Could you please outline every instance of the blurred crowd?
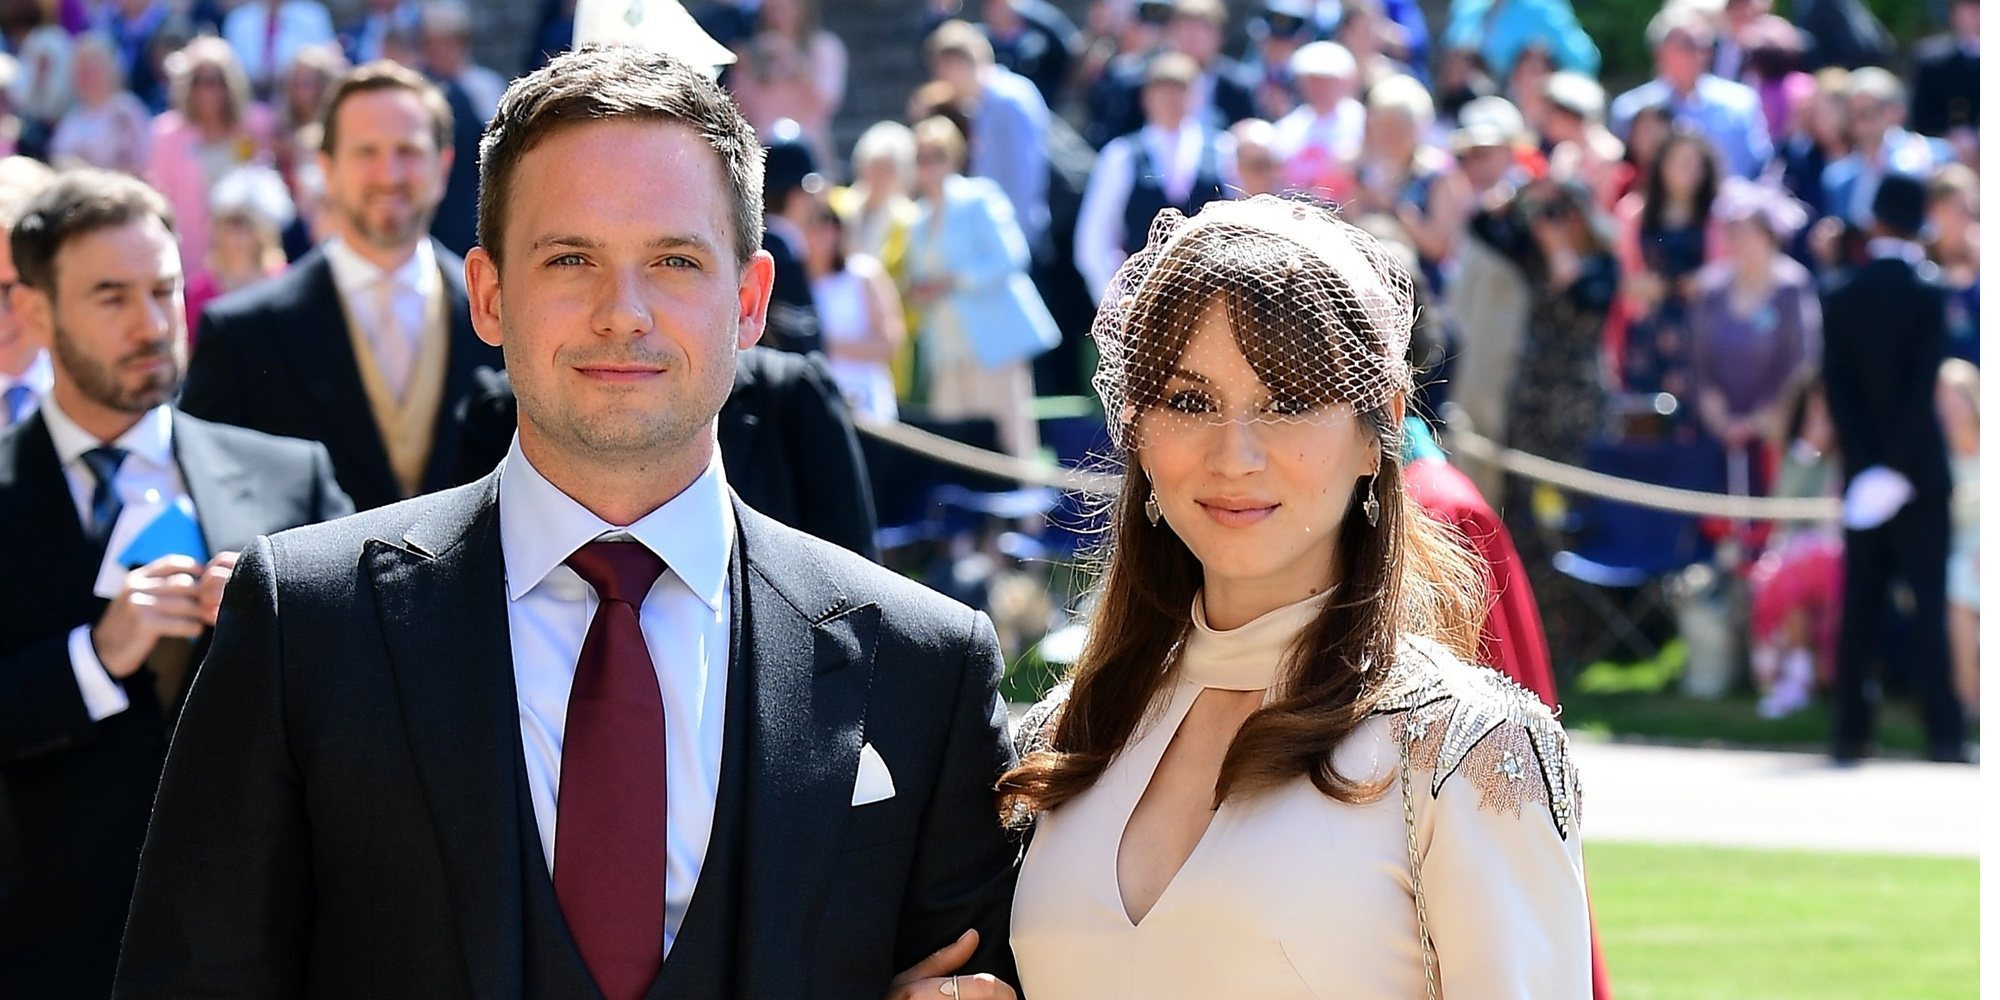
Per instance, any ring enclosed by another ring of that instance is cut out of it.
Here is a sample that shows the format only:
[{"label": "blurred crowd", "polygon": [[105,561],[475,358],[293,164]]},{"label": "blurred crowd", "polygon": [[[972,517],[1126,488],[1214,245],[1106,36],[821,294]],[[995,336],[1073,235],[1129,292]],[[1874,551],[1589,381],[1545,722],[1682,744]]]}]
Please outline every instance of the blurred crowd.
[{"label": "blurred crowd", "polygon": [[[1933,3],[1936,35],[1899,46],[1858,0],[1816,0],[1780,17],[1766,0],[1671,0],[1644,27],[1651,63],[1615,87],[1569,0],[1456,0],[1436,23],[1412,0],[1095,0],[1079,22],[1047,0],[925,0],[905,36],[924,72],[900,120],[860,123],[841,111],[857,67],[835,9],[807,0],[689,4],[700,25],[736,55],[722,79],[768,143],[765,246],[780,261],[768,345],[819,358],[856,420],[912,423],[1016,458],[1080,462],[1103,445],[1054,419],[1088,405],[1094,305],[1160,213],[1268,191],[1326,199],[1400,251],[1421,285],[1423,382],[1413,412],[1563,464],[1724,495],[1841,497],[1848,524],[1673,517],[1664,522],[1469,461],[1462,464],[1509,526],[1534,581],[1558,663],[1573,668],[1676,632],[1688,642],[1691,692],[1754,685],[1767,715],[1790,713],[1826,689],[1853,714],[1873,695],[1862,667],[1886,648],[1939,651],[1948,662],[1896,671],[1940,717],[1976,707],[1977,506],[1951,504],[1953,485],[1976,481],[1978,421],[1978,3]],[[477,140],[508,79],[473,60],[474,13],[463,0],[366,0],[344,24],[316,0],[0,0],[0,154],[129,172],[153,184],[175,210],[199,389],[206,310],[274,279],[342,230],[328,204],[368,202],[407,147],[359,149],[366,164],[337,170],[322,103],[351,67],[387,59],[427,76],[449,107],[434,149],[441,185],[389,185],[423,203],[436,246],[461,255],[475,243]],[[872,470],[873,505],[886,532],[920,518],[933,483]],[[547,0],[517,69],[537,66],[568,44],[574,0]],[[986,489],[988,523],[1021,529],[1060,501]],[[1046,532],[992,531],[952,551],[996,563],[1008,543],[1046,552]],[[36,358],[0,356],[0,388],[25,410]],[[1629,598],[1649,585],[1668,597],[1666,618],[1645,616]],[[396,469],[404,495],[436,480],[406,455]],[[1883,262],[1901,262],[1918,293],[1870,275]],[[1883,300],[1899,332],[1854,330]],[[1048,600],[1023,603],[1048,625]]]}]

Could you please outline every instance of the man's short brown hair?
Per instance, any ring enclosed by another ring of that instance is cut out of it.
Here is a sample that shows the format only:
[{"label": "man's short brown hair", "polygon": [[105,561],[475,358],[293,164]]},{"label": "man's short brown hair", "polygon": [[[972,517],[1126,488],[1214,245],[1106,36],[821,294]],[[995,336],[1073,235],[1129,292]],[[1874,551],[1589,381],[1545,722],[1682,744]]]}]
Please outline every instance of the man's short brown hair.
[{"label": "man's short brown hair", "polygon": [[21,282],[53,297],[56,283],[55,260],[63,245],[84,235],[125,225],[149,217],[157,217],[170,233],[174,229],[172,211],[164,197],[145,183],[123,173],[90,168],[78,168],[64,172],[29,200],[9,235],[9,244]]},{"label": "man's short brown hair", "polygon": [[[592,45],[560,56],[541,69],[517,80],[506,91],[480,142],[478,217],[478,242],[498,263],[512,180],[524,155],[549,135],[571,125],[612,120],[654,121],[681,125],[698,135],[719,157],[731,196],[734,248],[740,266],[761,247],[763,232],[762,195],[765,152],[754,130],[724,90],[706,74],[676,57],[638,47]],[[663,184],[680,182],[681,178],[657,177],[633,182]]]},{"label": "man's short brown hair", "polygon": [[420,74],[400,64],[386,60],[378,60],[352,68],[335,82],[325,97],[320,116],[321,130],[320,150],[331,157],[337,147],[337,112],[347,99],[365,93],[393,90],[405,90],[415,93],[433,120],[433,137],[439,152],[453,147],[454,117],[447,99],[438,87]]}]

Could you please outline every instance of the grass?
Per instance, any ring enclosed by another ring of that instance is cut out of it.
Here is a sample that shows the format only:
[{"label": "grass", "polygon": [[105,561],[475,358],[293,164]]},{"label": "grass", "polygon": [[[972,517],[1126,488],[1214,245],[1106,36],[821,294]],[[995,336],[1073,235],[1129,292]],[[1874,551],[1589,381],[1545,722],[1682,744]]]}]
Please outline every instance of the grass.
[{"label": "grass", "polygon": [[1954,1000],[1978,994],[1978,864],[1972,860],[1592,843],[1586,851],[1595,916],[1617,1000]]}]

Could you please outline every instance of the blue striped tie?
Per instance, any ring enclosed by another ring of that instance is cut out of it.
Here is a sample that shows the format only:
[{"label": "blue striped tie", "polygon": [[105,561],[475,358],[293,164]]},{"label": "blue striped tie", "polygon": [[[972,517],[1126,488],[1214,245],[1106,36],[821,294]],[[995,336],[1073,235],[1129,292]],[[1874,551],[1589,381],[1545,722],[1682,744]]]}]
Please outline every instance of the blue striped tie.
[{"label": "blue striped tie", "polygon": [[16,383],[0,394],[0,411],[4,411],[6,422],[3,426],[11,426],[26,418],[36,401],[33,388],[25,383]]},{"label": "blue striped tie", "polygon": [[91,501],[91,523],[89,527],[89,537],[93,544],[101,545],[105,543],[122,509],[122,501],[113,486],[113,479],[128,453],[123,449],[112,447],[100,447],[86,452],[81,457],[96,479]]}]

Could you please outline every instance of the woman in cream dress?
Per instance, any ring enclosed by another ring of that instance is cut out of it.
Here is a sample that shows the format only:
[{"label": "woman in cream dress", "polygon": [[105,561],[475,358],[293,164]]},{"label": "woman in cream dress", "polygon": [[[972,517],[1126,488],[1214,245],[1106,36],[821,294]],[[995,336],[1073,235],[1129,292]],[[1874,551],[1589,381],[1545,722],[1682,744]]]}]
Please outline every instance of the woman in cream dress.
[{"label": "woman in cream dress", "polygon": [[1032,829],[1013,909],[1012,940],[1024,996],[1034,1000],[1125,997],[1574,998],[1591,994],[1590,938],[1578,833],[1578,791],[1563,732],[1542,702],[1489,669],[1467,663],[1485,607],[1480,575],[1464,549],[1404,495],[1397,456],[1410,373],[1404,360],[1413,313],[1407,275],[1367,236],[1314,205],[1262,197],[1212,205],[1190,220],[1163,212],[1148,247],[1120,269],[1094,330],[1103,360],[1096,383],[1128,463],[1091,636],[1073,677],[1023,721],[1023,761],[1000,782],[1003,817]]}]

